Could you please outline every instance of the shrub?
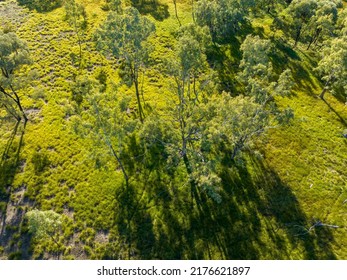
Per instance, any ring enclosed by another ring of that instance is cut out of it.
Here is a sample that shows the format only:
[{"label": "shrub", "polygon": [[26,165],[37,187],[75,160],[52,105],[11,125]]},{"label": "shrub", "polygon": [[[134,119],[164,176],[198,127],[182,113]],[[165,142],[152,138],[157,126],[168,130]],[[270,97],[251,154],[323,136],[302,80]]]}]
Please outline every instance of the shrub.
[{"label": "shrub", "polygon": [[63,1],[61,0],[17,0],[19,4],[27,7],[31,10],[35,9],[36,11],[41,12],[48,12],[53,10],[57,8],[62,6]]},{"label": "shrub", "polygon": [[31,160],[32,164],[33,162],[35,173],[37,174],[43,172],[46,167],[50,164],[50,162],[46,153],[36,152],[35,152]]}]

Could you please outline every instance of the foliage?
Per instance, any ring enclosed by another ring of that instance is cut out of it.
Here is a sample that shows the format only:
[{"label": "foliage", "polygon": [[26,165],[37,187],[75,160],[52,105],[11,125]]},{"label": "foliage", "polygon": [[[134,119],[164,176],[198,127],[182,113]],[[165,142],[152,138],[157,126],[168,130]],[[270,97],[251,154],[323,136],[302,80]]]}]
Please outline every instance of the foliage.
[{"label": "foliage", "polygon": [[276,128],[277,126],[287,122],[292,116],[290,111],[285,111],[283,117],[279,119],[279,112],[266,104],[259,104],[255,97],[241,96],[233,98],[228,94],[224,94],[218,98],[213,98],[210,103],[209,112],[213,117],[211,117],[207,127],[208,132],[206,134],[205,145],[212,147],[214,145],[220,147],[223,142],[223,146],[227,147],[231,160],[235,160],[241,151],[246,149],[250,149],[252,142],[270,129]]},{"label": "foliage", "polygon": [[39,12],[48,12],[53,10],[63,5],[63,0],[17,0],[17,2],[21,5],[27,6],[30,9],[34,9],[38,11]]},{"label": "foliage", "polygon": [[231,36],[234,36],[239,30],[242,24],[245,23],[249,5],[248,6],[247,1],[227,0],[215,1],[201,0],[196,3],[194,14],[195,12],[196,23],[201,26],[206,26],[209,28],[214,42],[222,43],[226,41],[228,42]]},{"label": "foliage", "polygon": [[26,43],[19,39],[15,33],[3,33],[0,29],[0,67],[1,71],[0,80],[0,103],[7,111],[10,114],[19,121],[23,117],[25,122],[28,120],[24,110],[18,90],[25,88],[30,80],[30,75],[18,75],[18,70],[31,63],[31,61]]},{"label": "foliage", "polygon": [[33,234],[36,239],[39,240],[49,238],[56,242],[56,239],[61,229],[62,223],[62,216],[58,214],[51,210],[47,211],[41,211],[36,209],[30,211],[25,214],[28,220],[28,224],[29,232]]},{"label": "foliage", "polygon": [[344,37],[338,38],[333,39],[330,44],[323,49],[322,54],[322,58],[319,62],[316,71],[320,74],[321,78],[325,83],[324,88],[320,96],[324,99],[324,94],[326,90],[331,90],[334,94],[343,93],[346,97],[347,89],[347,39],[344,35]]},{"label": "foliage", "polygon": [[241,71],[238,76],[239,80],[245,85],[245,94],[255,97],[256,102],[266,105],[273,102],[276,95],[287,96],[289,95],[294,84],[290,70],[288,69],[281,73],[277,81],[275,79],[275,74],[271,63],[269,57],[272,48],[269,40],[261,39],[257,36],[248,35],[242,44],[240,48],[243,54],[240,64]]},{"label": "foliage", "polygon": [[308,50],[312,44],[317,44],[329,38],[333,37],[335,33],[335,29],[338,17],[338,8],[341,7],[341,1],[337,0],[321,0],[317,1],[309,0],[299,1],[293,0],[274,23],[276,25],[286,32],[289,33],[294,40],[294,48],[299,42],[308,43],[307,48]]}]

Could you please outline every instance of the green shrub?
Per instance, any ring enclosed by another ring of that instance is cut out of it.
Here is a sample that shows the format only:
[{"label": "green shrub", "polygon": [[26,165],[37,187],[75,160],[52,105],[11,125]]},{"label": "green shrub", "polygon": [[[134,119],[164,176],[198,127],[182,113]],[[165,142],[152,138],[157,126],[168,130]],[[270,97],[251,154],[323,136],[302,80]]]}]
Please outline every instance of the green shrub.
[{"label": "green shrub", "polygon": [[46,167],[50,164],[50,162],[48,158],[47,154],[39,152],[35,152],[31,160],[32,164],[33,162],[35,173],[37,174],[43,172]]},{"label": "green shrub", "polygon": [[22,252],[18,251],[17,252],[13,252],[9,254],[8,259],[11,260],[21,260],[22,258]]},{"label": "green shrub", "polygon": [[62,6],[63,1],[61,0],[17,0],[20,6],[21,5],[25,6],[31,10],[35,9],[36,11],[41,12],[48,12],[53,10],[57,8]]}]

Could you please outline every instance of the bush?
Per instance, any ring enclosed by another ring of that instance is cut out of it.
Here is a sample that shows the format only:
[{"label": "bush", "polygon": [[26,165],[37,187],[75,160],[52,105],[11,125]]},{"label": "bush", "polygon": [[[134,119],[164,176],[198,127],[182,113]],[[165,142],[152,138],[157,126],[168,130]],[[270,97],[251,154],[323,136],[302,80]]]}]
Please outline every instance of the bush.
[{"label": "bush", "polygon": [[17,0],[19,4],[27,7],[31,10],[35,9],[36,11],[41,12],[48,12],[53,10],[57,8],[62,6],[63,1],[61,0]]},{"label": "bush", "polygon": [[19,251],[15,252],[13,252],[9,254],[8,259],[11,260],[21,260],[22,258],[22,253]]},{"label": "bush", "polygon": [[37,174],[43,172],[45,169],[50,163],[50,162],[46,153],[35,152],[31,160],[32,164],[33,162],[35,173]]}]

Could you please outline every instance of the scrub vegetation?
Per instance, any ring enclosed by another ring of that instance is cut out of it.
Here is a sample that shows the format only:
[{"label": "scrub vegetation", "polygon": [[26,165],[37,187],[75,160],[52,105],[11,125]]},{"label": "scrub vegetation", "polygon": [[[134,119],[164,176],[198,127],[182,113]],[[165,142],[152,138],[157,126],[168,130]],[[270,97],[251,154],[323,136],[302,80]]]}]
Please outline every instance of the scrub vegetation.
[{"label": "scrub vegetation", "polygon": [[192,0],[4,0],[0,5],[0,259],[347,259],[347,2],[338,0]]}]

